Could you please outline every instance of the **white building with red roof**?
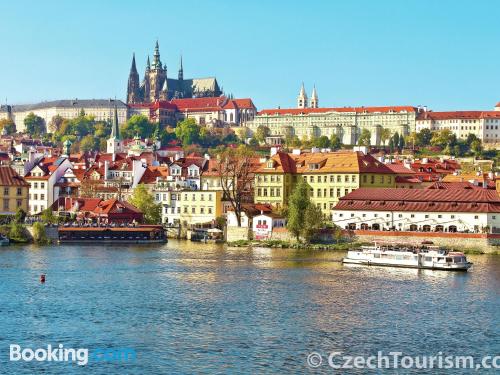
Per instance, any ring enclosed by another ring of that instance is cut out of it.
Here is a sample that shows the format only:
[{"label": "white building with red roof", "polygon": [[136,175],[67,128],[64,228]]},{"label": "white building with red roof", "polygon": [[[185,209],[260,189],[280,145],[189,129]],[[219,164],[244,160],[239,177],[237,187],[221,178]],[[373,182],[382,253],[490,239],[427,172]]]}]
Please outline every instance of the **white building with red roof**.
[{"label": "white building with red roof", "polygon": [[469,134],[473,134],[484,143],[500,143],[500,106],[497,105],[494,111],[449,111],[445,112],[421,111],[418,115],[416,121],[416,131],[418,132],[424,129],[428,129],[433,132],[448,129],[459,139],[465,140]]},{"label": "white building with red roof", "polygon": [[300,139],[324,136],[330,137],[334,134],[339,137],[343,144],[350,145],[356,144],[363,129],[368,129],[371,133],[371,145],[381,145],[381,132],[383,128],[388,128],[393,133],[397,132],[401,135],[407,135],[415,130],[415,121],[418,110],[412,106],[357,107],[318,107],[318,98],[316,90],[314,90],[314,105],[307,107],[307,97],[300,92],[297,108],[287,108],[265,109],[258,112],[254,119],[247,122],[246,126],[254,133],[261,125],[269,128],[270,136],[284,138],[288,136],[296,136]]},{"label": "white building with red roof", "polygon": [[66,172],[72,166],[68,158],[64,157],[43,157],[33,162],[29,162],[30,168],[25,177],[26,181],[30,184],[29,197],[29,210],[31,214],[37,214],[51,206],[52,206],[53,202],[58,199],[59,189],[54,187],[57,183]]},{"label": "white building with red roof", "polygon": [[486,189],[406,189],[384,188],[360,188],[342,197],[332,211],[332,219],[335,224],[344,229],[415,231],[430,232],[472,232],[479,233],[500,231],[500,198],[496,190]]}]

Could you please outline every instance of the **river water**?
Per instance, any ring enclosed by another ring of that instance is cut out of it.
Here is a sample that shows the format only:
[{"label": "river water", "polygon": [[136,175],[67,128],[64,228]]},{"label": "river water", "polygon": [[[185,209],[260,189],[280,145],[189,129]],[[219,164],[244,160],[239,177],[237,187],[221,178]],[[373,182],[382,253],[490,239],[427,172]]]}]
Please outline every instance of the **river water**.
[{"label": "river water", "polygon": [[[469,273],[344,266],[339,262],[344,253],[274,249],[230,249],[217,245],[171,241],[163,246],[97,246],[9,247],[0,249],[0,373],[13,374],[21,373],[174,374],[226,374],[384,373],[470,373],[471,370],[379,370],[355,369],[334,371],[328,364],[329,353],[338,351],[346,355],[369,356],[393,351],[412,356],[435,355],[471,355],[477,358],[487,355],[500,355],[500,256],[468,256],[476,264]],[[9,349],[12,344],[34,349],[63,344],[65,348],[88,348],[90,352],[98,348],[132,348],[136,358],[90,361],[85,367],[72,362],[9,361]],[[307,357],[313,351],[322,356],[322,364],[315,369],[308,366]],[[41,273],[47,274],[45,285],[38,282]],[[340,357],[335,357],[335,364],[343,363]],[[493,373],[492,369],[476,373]]]}]

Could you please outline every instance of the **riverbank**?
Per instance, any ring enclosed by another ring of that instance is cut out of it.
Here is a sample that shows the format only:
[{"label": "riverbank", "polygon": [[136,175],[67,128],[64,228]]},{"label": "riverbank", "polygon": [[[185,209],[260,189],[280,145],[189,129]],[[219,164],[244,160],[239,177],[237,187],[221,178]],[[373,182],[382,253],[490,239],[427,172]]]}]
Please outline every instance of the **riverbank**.
[{"label": "riverbank", "polygon": [[[372,243],[368,242],[346,242],[330,244],[312,243],[303,243],[291,242],[276,240],[264,240],[260,241],[244,240],[239,240],[226,243],[228,247],[253,247],[286,248],[293,249],[316,250],[339,251],[346,251],[360,248],[363,245],[368,245]],[[485,252],[479,248],[477,249],[466,248],[461,250],[464,254],[471,255],[481,255],[485,254],[490,255],[500,255],[500,250],[497,250]],[[457,250],[456,247],[442,246],[443,248],[451,251],[453,250]]]}]

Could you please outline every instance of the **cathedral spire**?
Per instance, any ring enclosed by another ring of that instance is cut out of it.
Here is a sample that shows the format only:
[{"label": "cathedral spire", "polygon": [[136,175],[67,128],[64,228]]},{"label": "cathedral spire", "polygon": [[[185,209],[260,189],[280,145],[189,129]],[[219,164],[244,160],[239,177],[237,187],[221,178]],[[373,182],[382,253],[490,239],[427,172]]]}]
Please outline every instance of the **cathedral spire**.
[{"label": "cathedral spire", "polygon": [[160,59],[159,47],[158,40],[156,42],[153,59],[153,69],[162,69],[162,65]]},{"label": "cathedral spire", "polygon": [[133,56],[132,63],[130,71],[130,75],[135,74],[137,74],[136,64],[135,57],[135,53],[133,53]]},{"label": "cathedral spire", "polygon": [[150,61],[150,59],[148,54],[146,66],[146,71],[149,71],[150,69],[150,64],[151,66]]},{"label": "cathedral spire", "polygon": [[111,138],[118,139],[120,139],[119,125],[118,121],[118,117],[116,101],[115,99],[114,112],[114,114],[113,119],[111,133]]},{"label": "cathedral spire", "polygon": [[178,74],[178,80],[183,80],[183,66],[182,53],[180,56],[180,66]]},{"label": "cathedral spire", "polygon": [[131,67],[128,80],[127,91],[127,103],[136,103],[140,101],[139,77],[136,67],[135,56],[134,52]]}]

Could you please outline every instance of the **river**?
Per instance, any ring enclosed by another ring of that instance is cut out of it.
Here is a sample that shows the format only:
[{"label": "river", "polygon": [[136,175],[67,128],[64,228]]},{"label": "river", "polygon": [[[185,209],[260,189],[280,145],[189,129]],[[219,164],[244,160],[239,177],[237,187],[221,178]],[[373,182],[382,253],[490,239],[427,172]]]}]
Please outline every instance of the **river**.
[{"label": "river", "polygon": [[[341,352],[345,355],[369,356],[394,351],[414,356],[445,354],[475,356],[500,355],[500,256],[487,255],[469,256],[475,267],[468,273],[371,267],[348,267],[339,263],[344,253],[279,249],[228,249],[223,246],[172,240],[163,246],[92,246],[6,247],[0,249],[0,373],[80,373],[89,372],[101,374],[226,374],[364,373],[439,373],[435,370],[378,370],[356,369],[334,371],[328,364],[329,353]],[[9,361],[9,348],[13,343],[25,348],[45,348],[62,344],[67,348],[132,348],[136,356],[125,360],[91,361],[83,367],[74,362]],[[315,369],[308,365],[307,357],[314,352],[321,356],[322,361]],[[445,373],[457,374],[471,371],[455,369]],[[40,284],[39,275],[46,274],[46,284]],[[478,373],[493,373],[493,370],[483,370]],[[337,364],[344,362],[333,356]]]}]

